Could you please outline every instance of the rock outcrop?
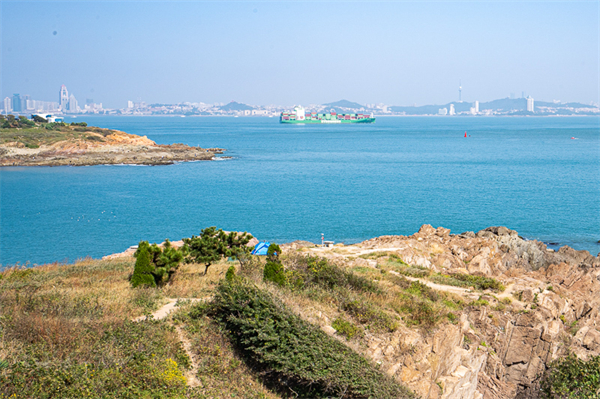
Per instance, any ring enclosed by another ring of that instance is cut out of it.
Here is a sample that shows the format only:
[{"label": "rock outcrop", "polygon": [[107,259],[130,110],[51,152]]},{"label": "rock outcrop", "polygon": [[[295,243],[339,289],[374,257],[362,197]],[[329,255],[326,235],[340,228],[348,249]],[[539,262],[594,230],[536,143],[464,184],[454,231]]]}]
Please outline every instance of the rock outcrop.
[{"label": "rock outcrop", "polygon": [[93,131],[85,132],[85,139],[76,139],[64,140],[34,148],[27,148],[23,143],[11,142],[0,145],[0,166],[59,166],[66,165],[75,166],[112,164],[166,165],[176,162],[189,161],[212,160],[216,154],[221,154],[226,150],[218,148],[205,149],[198,147],[192,147],[182,144],[160,145],[144,136],[139,136],[119,131],[110,130],[111,134],[103,135]]},{"label": "rock outcrop", "polygon": [[[516,232],[505,227],[491,227],[480,231],[452,235],[448,229],[424,225],[413,236],[383,236],[341,249],[309,248],[304,250],[333,259],[339,264],[345,262],[350,266],[376,267],[378,261],[367,256],[372,253],[392,253],[407,264],[424,267],[443,274],[462,273],[492,277],[502,282],[506,288],[503,293],[481,292],[475,294],[486,301],[487,306],[469,306],[462,310],[457,324],[443,323],[430,331],[417,330],[403,327],[391,334],[366,336],[364,354],[380,364],[383,370],[406,384],[425,399],[505,399],[534,397],[533,389],[549,362],[571,352],[584,359],[600,354],[600,258],[565,246],[554,252],[541,242],[525,240]],[[448,287],[447,291],[456,294],[460,289]],[[474,294],[464,290],[465,300]],[[358,344],[355,349],[361,351]]]}]

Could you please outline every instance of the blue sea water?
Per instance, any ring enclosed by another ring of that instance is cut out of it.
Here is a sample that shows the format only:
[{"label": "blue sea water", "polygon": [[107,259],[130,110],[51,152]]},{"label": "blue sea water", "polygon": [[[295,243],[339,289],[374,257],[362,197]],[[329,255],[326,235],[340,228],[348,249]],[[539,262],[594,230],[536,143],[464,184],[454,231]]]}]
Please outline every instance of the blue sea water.
[{"label": "blue sea water", "polygon": [[521,236],[587,250],[596,255],[600,250],[600,119],[593,117],[536,118],[480,117],[379,117],[373,125],[281,125],[276,118],[174,117],[80,117],[75,120],[146,136],[160,143],[175,143],[226,148],[231,160],[184,163],[166,166],[21,167],[0,169],[0,265],[30,262],[34,264],[58,261],[72,261],[85,256],[97,257],[121,251],[143,239],[158,243],[166,238],[176,240],[199,233],[202,228],[214,225],[224,229],[249,231],[261,240],[287,242],[298,239],[318,242],[322,232],[327,240],[352,243],[387,234],[411,235],[424,223],[450,228],[455,233],[502,224],[518,231]]}]

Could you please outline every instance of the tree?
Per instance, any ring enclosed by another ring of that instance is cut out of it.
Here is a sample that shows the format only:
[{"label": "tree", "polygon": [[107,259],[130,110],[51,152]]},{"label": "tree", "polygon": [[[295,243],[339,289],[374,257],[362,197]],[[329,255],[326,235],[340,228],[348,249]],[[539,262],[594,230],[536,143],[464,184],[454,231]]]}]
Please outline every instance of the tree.
[{"label": "tree", "polygon": [[32,118],[34,122],[41,123],[47,123],[48,121],[48,120],[38,115],[33,115]]},{"label": "tree", "polygon": [[[147,241],[141,241],[134,255],[137,259],[136,264],[132,278],[131,283],[134,287],[138,285],[139,277],[134,278],[138,269],[138,263],[141,259],[142,274],[149,275],[152,279],[152,283],[147,282],[144,276],[144,284],[155,287],[167,283],[178,268],[184,257],[184,252],[173,247],[167,238],[162,248],[155,244],[150,245]],[[148,257],[148,266],[145,265],[145,258]]]},{"label": "tree", "polygon": [[204,275],[206,275],[209,268],[212,264],[218,262],[223,257],[229,257],[233,256],[240,260],[241,264],[250,252],[250,248],[245,245],[252,239],[252,235],[245,233],[231,232],[228,234],[221,229],[218,229],[215,226],[202,229],[200,236],[193,236],[184,240],[188,253],[187,262],[203,263],[205,267]]},{"label": "tree", "polygon": [[148,242],[144,241],[139,244],[138,249],[135,254],[137,258],[135,265],[133,274],[130,282],[133,287],[143,286],[156,287],[156,283],[152,271],[153,268],[150,261],[149,246]]},{"label": "tree", "polygon": [[285,271],[283,266],[279,258],[281,251],[280,247],[276,243],[271,243],[267,251],[267,262],[264,269],[263,274],[264,281],[265,280],[271,281],[281,286],[285,286],[287,281]]}]

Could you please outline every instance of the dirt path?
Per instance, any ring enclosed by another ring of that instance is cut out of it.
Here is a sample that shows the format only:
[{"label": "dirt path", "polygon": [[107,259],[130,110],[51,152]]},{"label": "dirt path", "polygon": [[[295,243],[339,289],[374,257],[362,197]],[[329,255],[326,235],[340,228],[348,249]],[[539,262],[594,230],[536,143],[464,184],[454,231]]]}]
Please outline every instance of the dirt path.
[{"label": "dirt path", "polygon": [[408,276],[404,276],[397,272],[389,270],[389,272],[396,275],[401,276],[411,281],[418,281],[427,286],[431,288],[439,291],[443,291],[459,295],[466,296],[471,298],[478,299],[481,294],[479,293],[473,292],[473,290],[459,287],[443,285],[439,284],[426,280],[412,277]]},{"label": "dirt path", "polygon": [[197,387],[201,385],[200,381],[196,377],[198,369],[198,362],[196,358],[193,353],[190,340],[187,338],[187,334],[181,326],[176,326],[176,330],[180,341],[181,341],[184,350],[190,359],[192,367],[186,373],[185,378],[186,376],[187,385],[190,387]]},{"label": "dirt path", "polygon": [[[190,387],[197,387],[201,385],[200,381],[198,380],[196,376],[198,369],[198,363],[196,358],[193,353],[191,344],[184,329],[180,326],[174,326],[176,330],[179,340],[182,344],[182,346],[189,358],[191,363],[191,368],[185,374],[187,385]],[[152,314],[154,320],[159,320],[166,318],[177,306],[178,301],[185,301],[196,302],[208,300],[210,297],[205,298],[169,298],[167,303]],[[134,318],[133,321],[144,321],[148,316],[139,316],[141,317]]]},{"label": "dirt path", "polygon": [[[168,303],[163,306],[152,314],[152,315],[155,320],[159,320],[164,318],[168,316],[172,310],[176,307],[178,301],[189,301],[193,302],[204,301],[210,298],[169,298]],[[146,319],[148,317],[145,315],[133,319],[133,321],[141,321]]]}]

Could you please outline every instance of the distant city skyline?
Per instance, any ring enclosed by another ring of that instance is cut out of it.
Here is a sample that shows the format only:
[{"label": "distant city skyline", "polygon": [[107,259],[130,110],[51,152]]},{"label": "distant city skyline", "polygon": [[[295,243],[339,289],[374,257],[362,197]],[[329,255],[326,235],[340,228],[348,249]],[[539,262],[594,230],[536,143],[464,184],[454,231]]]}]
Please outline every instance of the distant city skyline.
[{"label": "distant city skyline", "polygon": [[0,89],[2,99],[18,94],[46,101],[57,101],[57,86],[66,85],[82,107],[84,99],[92,99],[108,108],[124,108],[128,102],[167,103],[190,102],[227,103],[233,100],[247,104],[266,105],[318,104],[346,99],[366,104],[381,103],[400,106],[448,103],[452,101],[483,102],[501,98],[531,96],[537,100],[590,103],[600,103],[598,50],[599,6],[597,1],[561,2],[421,2],[345,3],[181,2],[177,3],[141,2],[27,2],[3,1],[0,5],[1,38]]}]

